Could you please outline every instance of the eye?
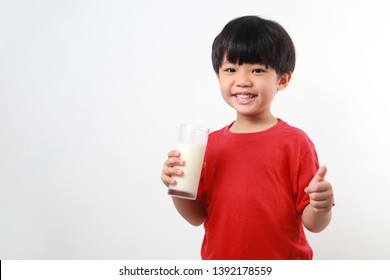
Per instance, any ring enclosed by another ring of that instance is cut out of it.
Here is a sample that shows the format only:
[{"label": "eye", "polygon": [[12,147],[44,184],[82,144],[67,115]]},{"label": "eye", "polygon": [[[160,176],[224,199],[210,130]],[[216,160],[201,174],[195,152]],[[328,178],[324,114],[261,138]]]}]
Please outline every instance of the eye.
[{"label": "eye", "polygon": [[230,73],[233,73],[237,71],[233,68],[227,68],[223,71]]},{"label": "eye", "polygon": [[266,71],[264,69],[258,68],[256,70],[255,68],[252,72],[252,73],[257,74],[263,73]]}]

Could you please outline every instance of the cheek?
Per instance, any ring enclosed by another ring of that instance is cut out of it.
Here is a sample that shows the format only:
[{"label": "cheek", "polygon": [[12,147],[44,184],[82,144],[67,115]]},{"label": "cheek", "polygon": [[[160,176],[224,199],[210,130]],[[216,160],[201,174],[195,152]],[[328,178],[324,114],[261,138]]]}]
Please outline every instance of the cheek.
[{"label": "cheek", "polygon": [[262,91],[264,95],[272,95],[276,93],[278,89],[274,84],[270,84],[266,85],[263,85],[261,89],[261,91]]},{"label": "cheek", "polygon": [[225,84],[220,84],[220,90],[222,94],[222,95],[226,95],[229,94],[230,96],[230,87]]},{"label": "cheek", "polygon": [[225,85],[220,85],[220,89],[221,95],[225,102],[228,102],[226,103],[230,104],[232,95],[231,94],[230,87],[224,86]]}]

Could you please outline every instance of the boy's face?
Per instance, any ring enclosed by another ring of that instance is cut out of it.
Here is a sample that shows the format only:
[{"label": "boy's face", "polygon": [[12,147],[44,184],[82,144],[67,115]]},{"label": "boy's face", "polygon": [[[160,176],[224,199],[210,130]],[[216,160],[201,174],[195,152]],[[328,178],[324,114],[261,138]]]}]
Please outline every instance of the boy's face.
[{"label": "boy's face", "polygon": [[259,118],[271,116],[270,108],[277,91],[286,88],[291,77],[291,74],[285,74],[281,76],[278,76],[275,70],[260,64],[245,64],[239,65],[228,61],[224,59],[217,76],[219,81],[221,92],[224,99],[227,103],[237,111],[238,116],[254,117]]}]

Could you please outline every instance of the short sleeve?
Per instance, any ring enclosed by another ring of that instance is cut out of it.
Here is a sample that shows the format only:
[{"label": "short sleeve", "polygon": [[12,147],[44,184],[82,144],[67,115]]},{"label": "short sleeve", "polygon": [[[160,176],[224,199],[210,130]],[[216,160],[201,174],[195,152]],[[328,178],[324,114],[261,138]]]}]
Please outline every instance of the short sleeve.
[{"label": "short sleeve", "polygon": [[319,167],[318,158],[313,144],[309,143],[307,147],[306,151],[302,157],[300,157],[298,171],[297,169],[296,179],[294,183],[294,192],[296,199],[296,208],[297,212],[301,215],[305,207],[309,204],[310,200],[308,194],[304,190],[309,184],[316,173]]}]

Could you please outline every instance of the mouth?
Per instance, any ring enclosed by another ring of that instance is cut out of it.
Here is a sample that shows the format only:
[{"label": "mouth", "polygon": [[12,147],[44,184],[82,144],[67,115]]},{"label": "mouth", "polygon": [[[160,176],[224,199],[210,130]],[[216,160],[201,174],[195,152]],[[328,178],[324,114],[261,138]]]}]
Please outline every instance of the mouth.
[{"label": "mouth", "polygon": [[233,94],[233,96],[237,97],[235,98],[244,99],[250,99],[255,97],[258,95],[250,94]]},{"label": "mouth", "polygon": [[248,93],[234,93],[236,94],[232,94],[240,104],[247,104],[251,102],[251,101],[257,97],[257,95],[256,94]]}]

